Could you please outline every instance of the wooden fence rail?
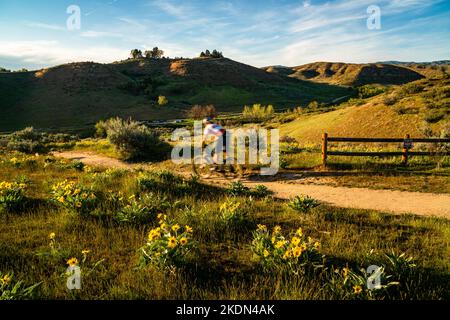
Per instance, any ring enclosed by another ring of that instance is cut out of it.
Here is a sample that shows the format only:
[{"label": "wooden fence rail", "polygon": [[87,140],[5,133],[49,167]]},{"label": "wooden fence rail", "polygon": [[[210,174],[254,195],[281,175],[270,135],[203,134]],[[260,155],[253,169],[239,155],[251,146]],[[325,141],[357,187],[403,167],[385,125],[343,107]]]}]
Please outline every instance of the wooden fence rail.
[{"label": "wooden fence rail", "polygon": [[[413,143],[450,143],[450,139],[442,138],[410,138],[410,134],[406,134],[404,138],[359,138],[337,137],[329,137],[327,133],[324,133],[322,139],[322,155],[323,165],[326,167],[328,156],[355,156],[378,157],[402,156],[402,163],[407,165],[408,157],[411,156],[432,156],[437,154],[436,152],[416,151],[410,151],[413,147]],[[329,142],[339,142],[362,143],[403,143],[402,151],[394,152],[358,152],[336,151],[328,151]],[[450,152],[439,152],[438,155],[450,155]]]}]

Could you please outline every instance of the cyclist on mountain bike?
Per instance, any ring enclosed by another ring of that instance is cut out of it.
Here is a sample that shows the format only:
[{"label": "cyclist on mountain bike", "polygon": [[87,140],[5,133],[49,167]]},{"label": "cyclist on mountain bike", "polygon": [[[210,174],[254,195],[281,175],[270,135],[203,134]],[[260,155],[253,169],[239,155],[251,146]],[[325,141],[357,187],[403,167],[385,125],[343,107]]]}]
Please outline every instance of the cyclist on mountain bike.
[{"label": "cyclist on mountain bike", "polygon": [[225,153],[226,151],[226,131],[223,127],[216,123],[214,123],[213,118],[208,117],[203,120],[203,123],[205,126],[203,133],[203,143],[205,143],[210,137],[214,137],[214,150],[215,150],[213,158],[215,164],[218,164],[218,153],[217,151]]}]

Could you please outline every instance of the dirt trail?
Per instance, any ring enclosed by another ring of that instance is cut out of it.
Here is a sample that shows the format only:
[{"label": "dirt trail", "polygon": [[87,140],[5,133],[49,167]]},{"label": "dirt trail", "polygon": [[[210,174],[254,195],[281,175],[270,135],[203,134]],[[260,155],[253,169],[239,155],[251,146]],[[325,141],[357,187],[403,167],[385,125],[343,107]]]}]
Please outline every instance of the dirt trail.
[{"label": "dirt trail", "polygon": [[[300,194],[305,194],[319,200],[338,207],[342,207],[364,209],[370,209],[400,214],[405,213],[410,213],[427,216],[434,216],[443,217],[450,219],[450,194],[439,194],[385,190],[375,190],[364,188],[357,188],[337,187],[321,185],[300,184],[302,178],[293,178],[291,174],[289,179],[278,178],[277,180],[273,179],[252,181],[248,180],[242,182],[248,186],[253,186],[259,184],[264,184],[272,191],[276,197],[283,199],[288,199]],[[81,161],[88,165],[131,169],[135,167],[142,167],[142,165],[135,165],[127,164],[119,160],[88,152],[69,151],[65,152],[54,153],[55,156]],[[217,179],[207,179],[211,183],[218,183],[222,185],[228,181],[219,178]]]}]

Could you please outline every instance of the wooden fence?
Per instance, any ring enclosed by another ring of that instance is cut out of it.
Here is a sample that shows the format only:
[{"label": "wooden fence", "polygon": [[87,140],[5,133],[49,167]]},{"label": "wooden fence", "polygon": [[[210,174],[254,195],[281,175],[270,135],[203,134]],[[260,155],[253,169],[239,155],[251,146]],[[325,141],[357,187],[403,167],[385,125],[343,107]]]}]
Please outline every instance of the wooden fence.
[{"label": "wooden fence", "polygon": [[[436,152],[426,151],[410,151],[413,147],[413,143],[450,143],[450,139],[438,138],[410,138],[410,135],[406,133],[405,138],[359,138],[337,137],[329,137],[327,133],[324,133],[322,139],[322,155],[323,165],[326,166],[328,157],[331,156],[353,156],[376,157],[383,157],[402,156],[402,163],[406,165],[409,156],[432,156],[437,154]],[[329,151],[328,148],[329,142],[365,143],[403,143],[402,151],[392,152],[360,152],[338,151]],[[438,155],[450,155],[450,152],[439,152]]]}]

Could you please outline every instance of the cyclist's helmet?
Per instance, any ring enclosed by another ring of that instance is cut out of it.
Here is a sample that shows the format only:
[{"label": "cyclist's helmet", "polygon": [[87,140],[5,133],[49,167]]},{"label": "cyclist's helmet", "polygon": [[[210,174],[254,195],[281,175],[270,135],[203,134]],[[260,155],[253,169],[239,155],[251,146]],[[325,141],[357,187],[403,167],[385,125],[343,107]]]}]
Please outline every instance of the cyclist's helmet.
[{"label": "cyclist's helmet", "polygon": [[203,119],[203,124],[207,124],[212,122],[213,119],[211,117],[207,117]]}]

